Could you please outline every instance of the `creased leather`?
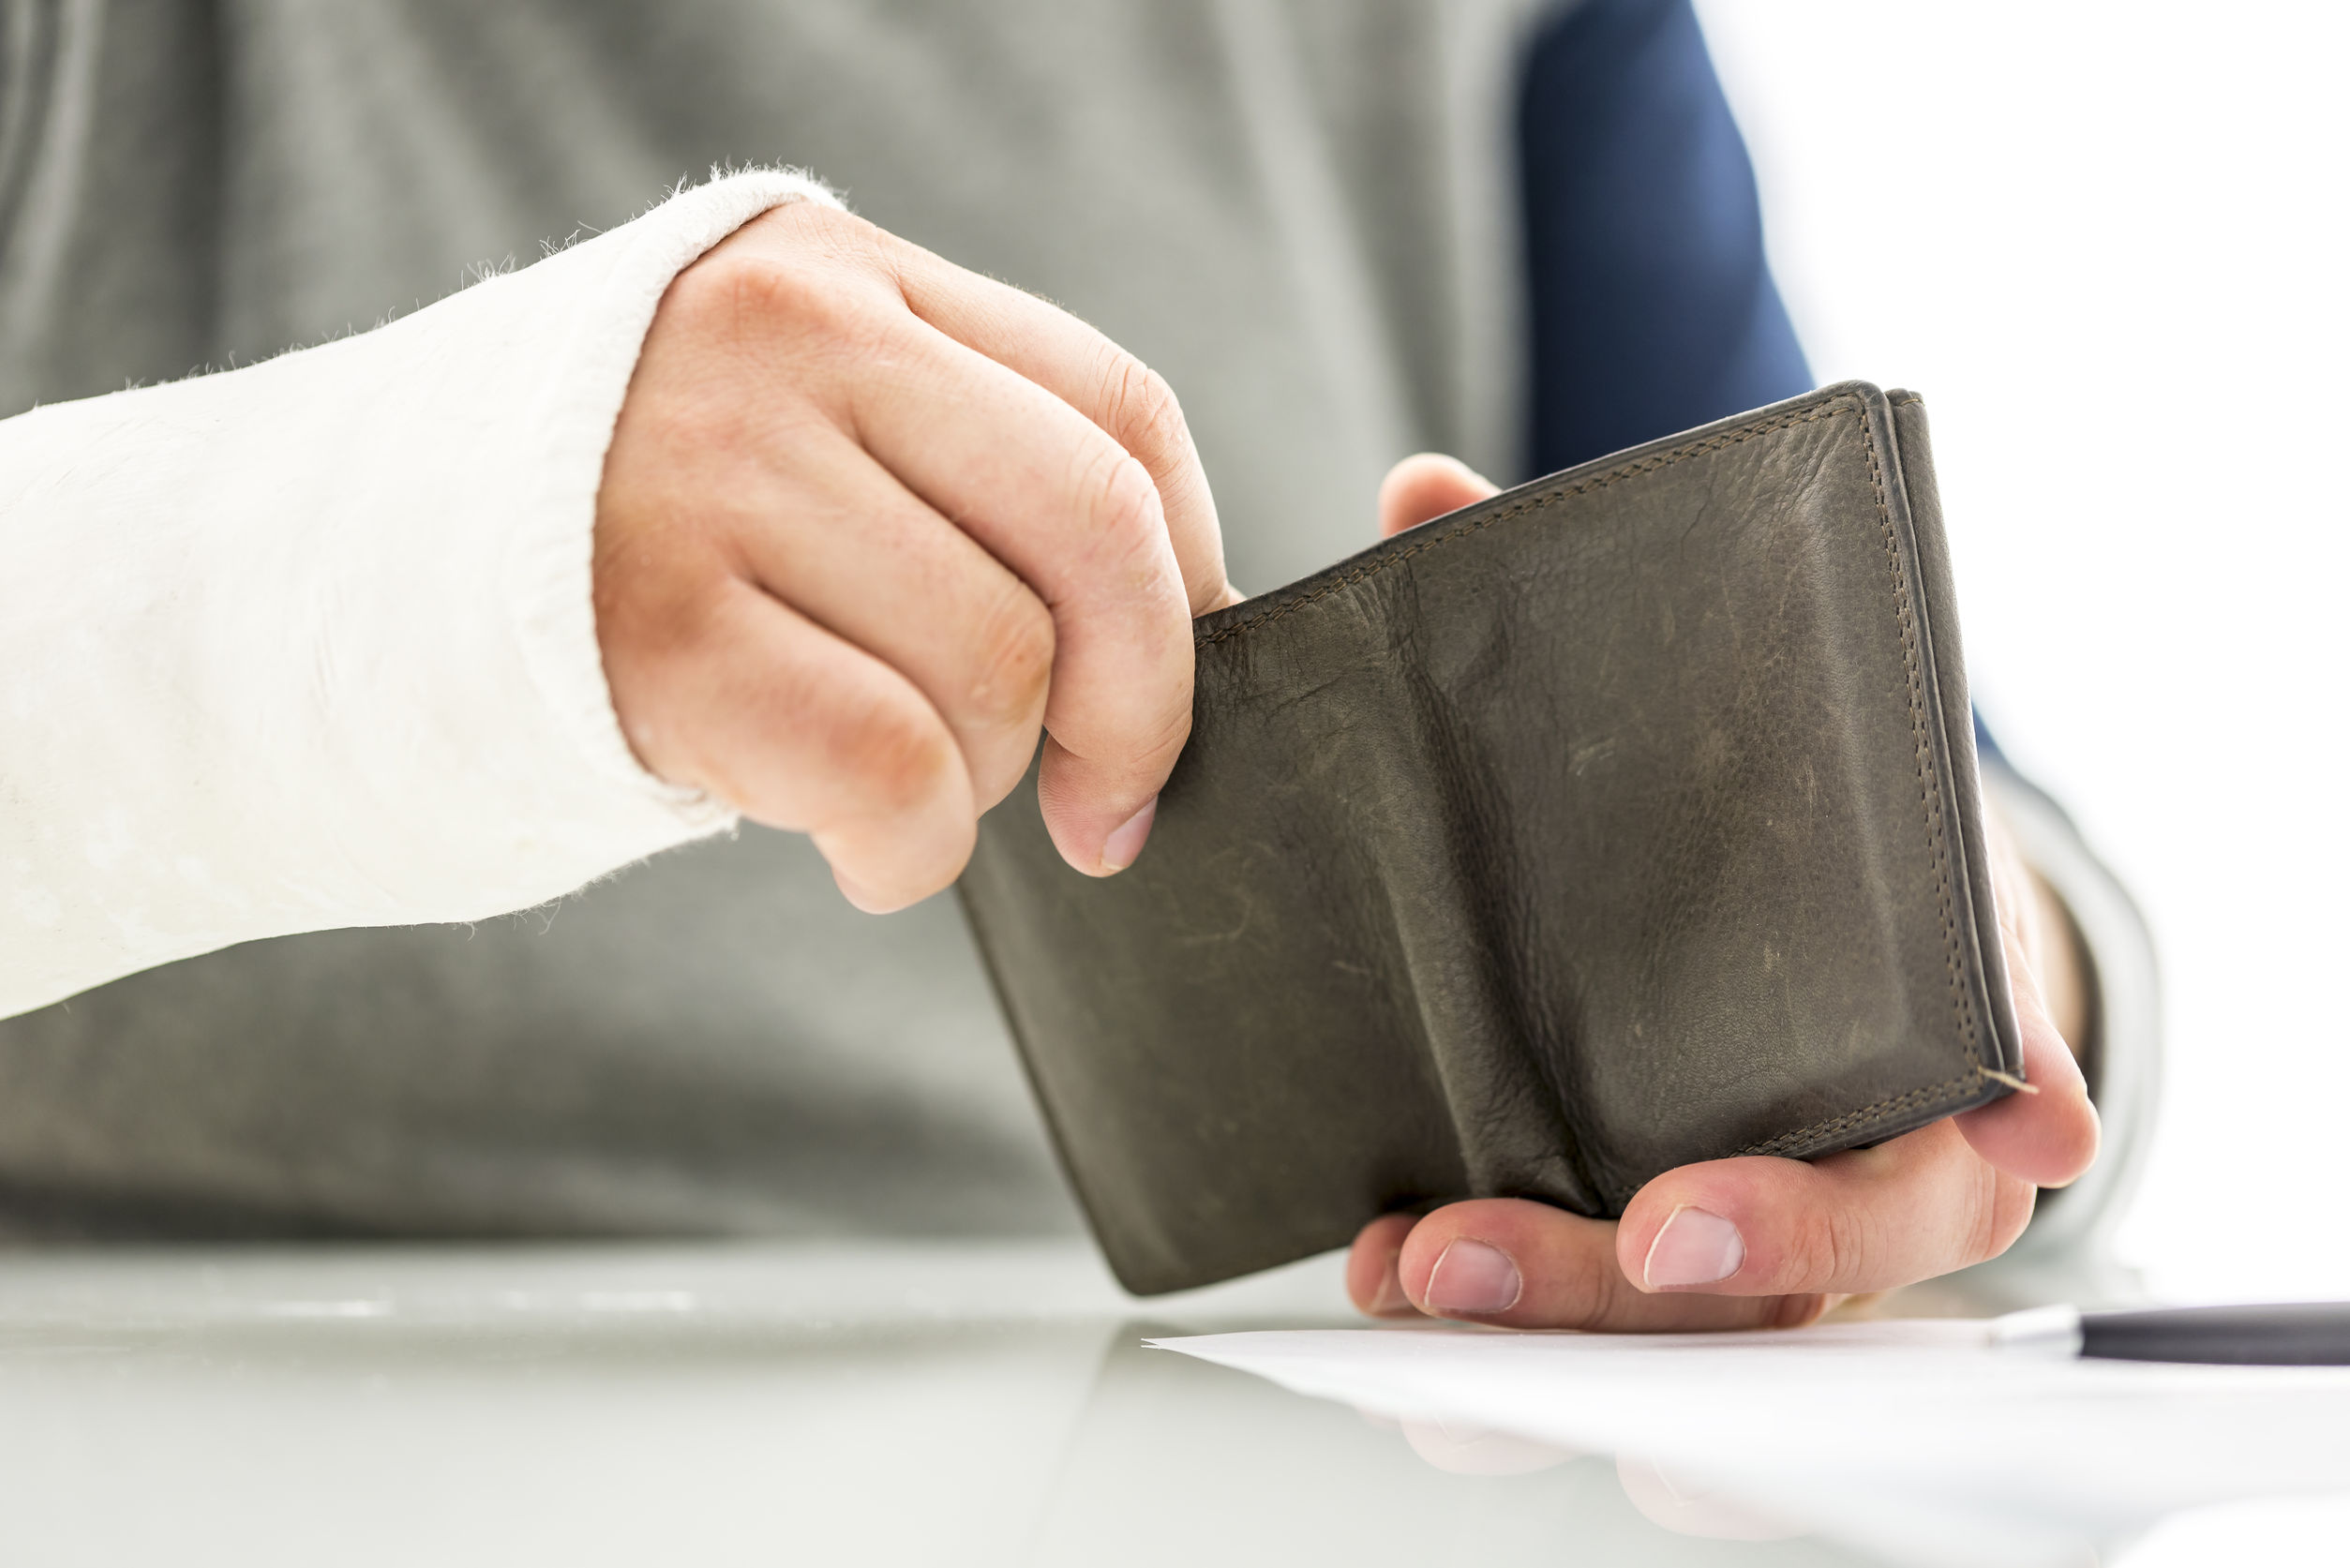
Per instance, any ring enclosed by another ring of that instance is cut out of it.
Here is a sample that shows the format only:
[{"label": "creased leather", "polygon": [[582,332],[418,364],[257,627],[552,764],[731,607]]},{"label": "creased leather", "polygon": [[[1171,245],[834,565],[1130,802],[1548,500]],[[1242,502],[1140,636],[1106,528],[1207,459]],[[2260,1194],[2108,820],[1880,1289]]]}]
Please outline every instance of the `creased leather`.
[{"label": "creased leather", "polygon": [[1120,1280],[1144,1294],[1197,1285],[1340,1246],[1379,1212],[1474,1195],[1522,1195],[1604,1216],[1664,1169],[1744,1152],[1804,1157],[1879,1141],[2008,1092],[1984,1071],[2022,1072],[1987,882],[1966,685],[1921,406],[1851,382],[1557,474],[1411,530],[1295,585],[1199,620],[1194,726],[1140,861],[1115,879],[1087,879],[1059,862],[1027,789],[987,816],[961,891],[1063,1157]]}]

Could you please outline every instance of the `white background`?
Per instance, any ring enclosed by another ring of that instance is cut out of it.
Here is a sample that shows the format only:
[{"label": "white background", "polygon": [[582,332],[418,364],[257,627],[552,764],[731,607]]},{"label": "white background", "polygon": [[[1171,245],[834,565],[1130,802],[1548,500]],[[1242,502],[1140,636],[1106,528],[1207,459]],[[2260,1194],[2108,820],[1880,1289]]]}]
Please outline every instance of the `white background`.
[{"label": "white background", "polygon": [[2013,761],[2061,798],[2147,909],[2165,962],[2170,1085],[2150,1168],[2122,1241],[2167,1295],[2350,1294],[2350,1185],[2342,1157],[2350,1063],[2342,996],[2350,920],[2350,856],[2341,830],[2350,754],[2343,739],[2345,534],[2343,221],[2350,22],[2343,7],[1699,0],[1716,61],[1758,162],[1775,269],[1819,381],[1859,377],[1927,396],[1977,697]]}]

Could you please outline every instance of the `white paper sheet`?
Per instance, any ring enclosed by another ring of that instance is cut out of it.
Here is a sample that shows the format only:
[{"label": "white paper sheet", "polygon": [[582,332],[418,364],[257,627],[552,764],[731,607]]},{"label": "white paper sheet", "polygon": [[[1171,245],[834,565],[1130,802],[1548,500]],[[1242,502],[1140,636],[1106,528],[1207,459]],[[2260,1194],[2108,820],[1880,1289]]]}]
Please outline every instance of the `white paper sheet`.
[{"label": "white paper sheet", "polygon": [[2350,1490],[2350,1368],[2231,1368],[2081,1361],[1991,1349],[1981,1321],[1911,1321],[1713,1337],[1508,1334],[1429,1328],[1249,1333],[1153,1340],[1155,1345],[1263,1376],[1293,1390],[1400,1419],[1505,1433],[1564,1449],[1639,1456],[1904,1561],[1941,1564],[2076,1562],[2090,1544],[2122,1542],[2167,1513],[2247,1497]]}]

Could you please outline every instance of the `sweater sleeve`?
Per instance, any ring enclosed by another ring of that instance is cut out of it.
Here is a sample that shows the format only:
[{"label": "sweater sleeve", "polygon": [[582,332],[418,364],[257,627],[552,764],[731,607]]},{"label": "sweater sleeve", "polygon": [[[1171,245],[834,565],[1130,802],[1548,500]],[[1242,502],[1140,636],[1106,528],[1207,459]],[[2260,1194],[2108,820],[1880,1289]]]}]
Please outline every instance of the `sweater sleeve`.
[{"label": "sweater sleeve", "polygon": [[602,463],[644,336],[672,277],[744,221],[783,202],[832,199],[811,178],[760,171],[681,192],[637,220],[371,332],[228,373],[38,409],[0,425],[0,1017],[28,1010],[130,972],[248,940],[323,928],[473,920],[547,901],[651,853],[731,825],[729,812],[646,772],[621,738],[602,668],[591,603],[592,527]]}]

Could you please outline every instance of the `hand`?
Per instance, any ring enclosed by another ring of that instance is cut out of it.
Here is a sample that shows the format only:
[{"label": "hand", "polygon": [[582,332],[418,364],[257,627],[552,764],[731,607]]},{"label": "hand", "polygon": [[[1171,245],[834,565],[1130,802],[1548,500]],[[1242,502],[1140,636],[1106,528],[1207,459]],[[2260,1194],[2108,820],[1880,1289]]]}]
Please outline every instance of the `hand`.
[{"label": "hand", "polygon": [[[1393,1214],[1370,1222],[1355,1239],[1347,1267],[1348,1289],[1359,1309],[1375,1316],[1433,1315],[1512,1327],[1651,1331],[1789,1326],[1809,1322],[1844,1295],[1897,1287],[1988,1259],[2007,1248],[2029,1220],[2038,1187],[2059,1187],[2080,1176],[2095,1156],[2100,1127],[2079,1068],[2049,1013],[2042,976],[2071,972],[2069,920],[2028,872],[1994,819],[1993,870],[1999,921],[2032,1088],[1878,1145],[1808,1160],[1744,1157],[1682,1167],[1654,1178],[1633,1198],[1620,1222],[1591,1220],[1528,1200],[1471,1200],[1417,1217]],[[1423,455],[1398,465],[1381,489],[1382,531],[1389,534],[1494,493],[1494,486],[1451,459]]]},{"label": "hand", "polygon": [[1044,818],[1062,855],[1080,871],[1106,875],[1133,861],[1190,722],[1192,615],[1230,601],[1213,503],[1180,411],[1164,382],[1097,332],[1039,299],[973,275],[832,208],[801,202],[754,220],[681,274],[666,292],[644,344],[606,459],[595,523],[594,595],[603,661],[623,731],[644,765],[668,781],[703,789],[763,823],[810,832],[849,900],[869,911],[896,909],[949,886],[969,857],[979,815],[1015,787],[1047,731],[1040,788]]}]

